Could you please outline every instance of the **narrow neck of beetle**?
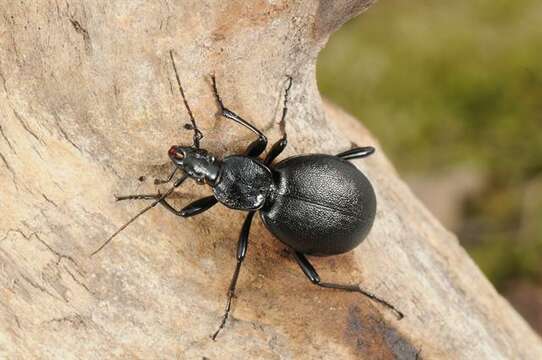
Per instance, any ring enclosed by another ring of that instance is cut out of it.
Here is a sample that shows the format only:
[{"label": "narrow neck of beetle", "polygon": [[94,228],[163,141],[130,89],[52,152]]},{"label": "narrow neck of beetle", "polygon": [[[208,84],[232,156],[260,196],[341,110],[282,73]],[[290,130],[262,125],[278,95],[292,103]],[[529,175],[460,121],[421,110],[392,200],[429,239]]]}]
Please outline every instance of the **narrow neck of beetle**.
[{"label": "narrow neck of beetle", "polygon": [[188,157],[182,160],[182,164],[177,164],[185,173],[193,179],[200,184],[207,184],[214,187],[220,176],[220,171],[222,165],[220,161],[214,159],[198,157]]},{"label": "narrow neck of beetle", "polygon": [[219,180],[221,171],[222,163],[218,160],[214,162],[207,165],[204,177],[205,175],[205,182],[211,186],[214,187]]}]

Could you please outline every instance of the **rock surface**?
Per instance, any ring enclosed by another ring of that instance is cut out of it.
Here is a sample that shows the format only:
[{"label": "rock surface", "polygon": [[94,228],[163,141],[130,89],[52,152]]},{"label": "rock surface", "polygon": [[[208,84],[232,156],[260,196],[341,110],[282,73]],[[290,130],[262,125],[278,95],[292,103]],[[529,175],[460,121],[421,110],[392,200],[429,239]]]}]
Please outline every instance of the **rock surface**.
[{"label": "rock surface", "polygon": [[[313,259],[323,279],[359,283],[398,306],[407,316],[399,322],[390,313],[360,296],[312,287],[283,246],[256,220],[231,319],[216,343],[208,339],[222,316],[225,294],[235,265],[234,252],[243,214],[218,206],[199,216],[184,221],[157,207],[142,217],[93,258],[88,255],[145,204],[115,203],[113,195],[156,191],[151,179],[170,172],[167,150],[171,144],[190,144],[191,133],[181,128],[189,119],[177,93],[168,52],[173,48],[187,96],[205,136],[203,145],[219,155],[238,151],[252,139],[251,133],[218,116],[208,76],[215,72],[225,104],[263,129],[273,142],[279,137],[277,123],[286,73],[294,78],[286,128],[290,144],[284,155],[313,152],[336,153],[357,145],[379,145],[356,120],[321,100],[315,80],[315,59],[331,32],[373,3],[367,0],[251,1],[54,1],[16,2],[3,0],[0,9],[0,357],[11,359],[173,359],[302,359],[419,359],[541,359],[541,341],[484,277],[457,242],[412,195],[381,152],[371,158],[355,162],[375,184],[379,206],[375,227],[365,242],[353,252],[338,257]],[[179,206],[210,192],[208,188],[190,184],[177,191],[175,201]]]}]

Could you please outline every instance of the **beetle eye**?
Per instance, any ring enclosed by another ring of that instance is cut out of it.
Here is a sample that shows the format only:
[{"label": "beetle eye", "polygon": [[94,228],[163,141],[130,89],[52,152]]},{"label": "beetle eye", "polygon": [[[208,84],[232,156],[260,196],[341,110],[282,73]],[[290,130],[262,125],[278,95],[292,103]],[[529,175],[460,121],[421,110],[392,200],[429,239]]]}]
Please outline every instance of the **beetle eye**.
[{"label": "beetle eye", "polygon": [[169,149],[168,154],[170,157],[171,158],[177,160],[183,160],[185,157],[185,153],[177,147],[175,146],[173,146]]}]

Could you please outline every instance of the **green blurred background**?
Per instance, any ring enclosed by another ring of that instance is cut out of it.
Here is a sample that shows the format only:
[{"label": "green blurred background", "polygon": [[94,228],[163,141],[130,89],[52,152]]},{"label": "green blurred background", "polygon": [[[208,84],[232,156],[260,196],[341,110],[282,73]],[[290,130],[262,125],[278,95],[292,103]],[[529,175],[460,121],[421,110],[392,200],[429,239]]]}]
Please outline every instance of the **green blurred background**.
[{"label": "green blurred background", "polygon": [[508,0],[411,1],[381,0],[366,13],[347,24],[331,38],[318,63],[318,81],[323,94],[359,118],[376,136],[401,173],[422,199],[458,237],[488,277],[538,331],[542,333],[542,0]]}]

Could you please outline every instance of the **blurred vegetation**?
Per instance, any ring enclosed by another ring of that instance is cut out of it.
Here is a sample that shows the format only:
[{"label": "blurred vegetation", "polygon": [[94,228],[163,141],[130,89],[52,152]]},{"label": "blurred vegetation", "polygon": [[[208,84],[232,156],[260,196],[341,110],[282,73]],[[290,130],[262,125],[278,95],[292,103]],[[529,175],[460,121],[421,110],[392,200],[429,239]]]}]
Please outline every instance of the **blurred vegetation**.
[{"label": "blurred vegetation", "polygon": [[464,204],[463,223],[458,232],[461,240],[481,267],[498,288],[513,280],[522,279],[542,283],[542,2],[534,0],[503,0],[415,1],[385,0],[379,2],[364,15],[353,20],[333,36],[319,59],[318,70],[319,85],[323,94],[361,119],[375,134],[402,173],[430,173],[461,164],[476,168],[485,174],[487,181],[481,194],[471,198]]}]

